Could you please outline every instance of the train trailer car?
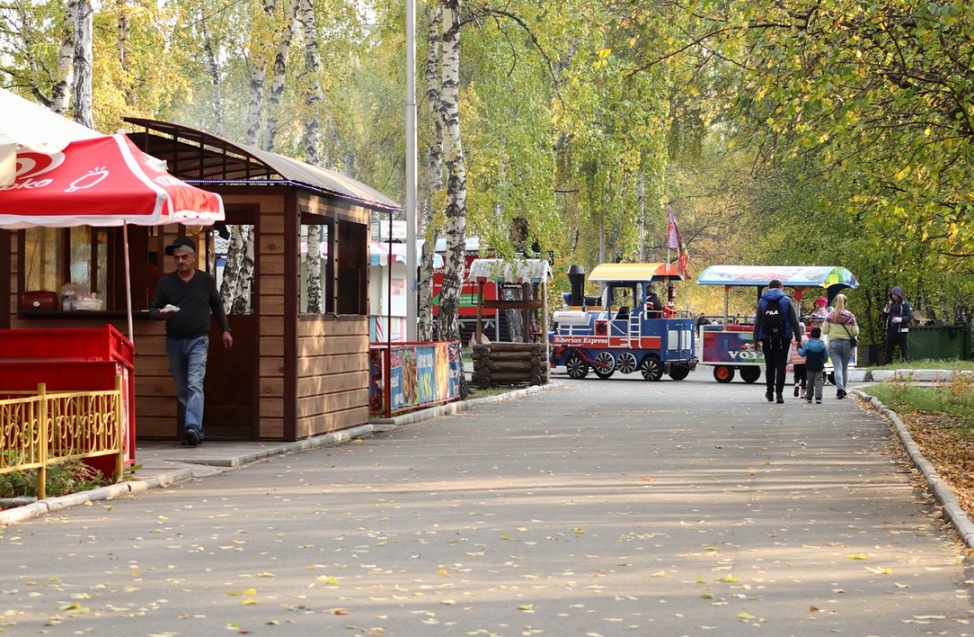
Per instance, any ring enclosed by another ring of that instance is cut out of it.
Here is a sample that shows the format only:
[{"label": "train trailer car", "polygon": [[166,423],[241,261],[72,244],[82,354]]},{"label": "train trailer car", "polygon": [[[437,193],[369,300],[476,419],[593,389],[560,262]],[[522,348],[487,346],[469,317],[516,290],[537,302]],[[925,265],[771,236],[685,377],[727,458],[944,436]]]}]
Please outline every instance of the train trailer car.
[{"label": "train trailer car", "polygon": [[[818,292],[824,290],[829,304],[836,295],[844,290],[858,288],[858,283],[854,275],[845,268],[837,266],[756,266],[714,265],[703,271],[696,282],[700,285],[716,285],[724,287],[724,318],[722,323],[702,325],[697,343],[700,365],[713,366],[713,378],[720,383],[730,383],[738,372],[744,382],[753,383],[759,379],[764,363],[763,352],[753,344],[753,317],[742,324],[735,324],[729,316],[728,301],[730,290],[736,287],[754,288],[755,294],[755,309],[762,293],[773,278],[781,281],[784,288],[794,290],[793,301],[799,308],[804,295],[812,291]],[[798,310],[798,318],[809,327],[814,324],[812,317],[805,317]],[[825,369],[830,382],[835,382],[830,362]]]},{"label": "train trailer car", "polygon": [[[579,266],[571,266],[569,273],[572,291],[564,294],[565,309],[553,313],[554,330],[548,333],[551,347],[550,362],[552,367],[564,365],[570,378],[584,379],[590,370],[601,379],[608,379],[617,371],[628,374],[639,370],[645,380],[659,381],[665,373],[673,380],[683,380],[696,365],[693,318],[679,316],[672,303],[676,291],[671,282],[683,280],[684,274],[676,264],[602,264],[593,269],[590,279],[605,284],[602,294],[595,297],[584,297],[584,270]],[[667,301],[665,305],[651,294],[657,285],[667,290]]]}]

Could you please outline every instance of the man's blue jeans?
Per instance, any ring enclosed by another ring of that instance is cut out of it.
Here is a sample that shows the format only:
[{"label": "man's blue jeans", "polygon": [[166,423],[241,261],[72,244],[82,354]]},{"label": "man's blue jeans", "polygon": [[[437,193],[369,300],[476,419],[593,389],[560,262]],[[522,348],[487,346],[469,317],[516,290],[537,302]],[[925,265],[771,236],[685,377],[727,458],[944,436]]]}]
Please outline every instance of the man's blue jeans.
[{"label": "man's blue jeans", "polygon": [[204,406],[204,394],[203,390],[209,340],[207,335],[188,339],[177,339],[167,338],[167,351],[171,372],[176,386],[177,398],[181,410],[184,416],[184,426],[187,431],[193,429],[199,434],[199,440],[203,440],[203,431],[202,422]]}]

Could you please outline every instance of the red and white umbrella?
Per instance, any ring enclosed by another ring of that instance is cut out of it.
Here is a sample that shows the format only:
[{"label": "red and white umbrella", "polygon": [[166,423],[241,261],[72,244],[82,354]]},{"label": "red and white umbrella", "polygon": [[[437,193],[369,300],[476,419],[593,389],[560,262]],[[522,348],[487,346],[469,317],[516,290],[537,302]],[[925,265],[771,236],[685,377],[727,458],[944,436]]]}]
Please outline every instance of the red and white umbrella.
[{"label": "red and white umbrella", "polygon": [[72,142],[61,150],[49,153],[20,150],[17,155],[17,173],[15,183],[0,188],[0,228],[15,229],[35,226],[58,227],[78,226],[164,225],[174,223],[191,223],[195,225],[209,225],[225,217],[220,196],[184,183],[167,172],[164,163],[142,152],[125,135],[113,135]]},{"label": "red and white umbrella", "polygon": [[164,163],[142,152],[123,134],[74,141],[53,152],[41,152],[20,147],[16,157],[16,178],[12,184],[0,188],[0,229],[16,229],[32,227],[123,226],[125,240],[126,290],[129,320],[129,337],[132,338],[132,326],[127,228],[129,224],[149,226],[177,223],[207,226],[225,218],[222,199],[217,195],[182,182],[167,172]]},{"label": "red and white umbrella", "polygon": [[17,156],[19,152],[55,152],[61,150],[70,142],[102,136],[101,134],[25,99],[5,89],[0,88],[0,187],[12,184],[15,180],[17,168]]}]

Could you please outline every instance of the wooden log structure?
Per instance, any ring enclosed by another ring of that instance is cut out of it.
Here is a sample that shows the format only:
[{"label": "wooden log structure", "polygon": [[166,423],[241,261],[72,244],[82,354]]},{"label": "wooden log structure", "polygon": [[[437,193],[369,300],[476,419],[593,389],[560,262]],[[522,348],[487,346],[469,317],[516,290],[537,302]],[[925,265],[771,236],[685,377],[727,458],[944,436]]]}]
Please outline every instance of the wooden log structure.
[{"label": "wooden log structure", "polygon": [[472,377],[472,383],[482,388],[504,385],[540,385],[548,382],[548,366],[543,345],[535,343],[491,343],[482,345],[474,345],[473,349],[474,371]]}]

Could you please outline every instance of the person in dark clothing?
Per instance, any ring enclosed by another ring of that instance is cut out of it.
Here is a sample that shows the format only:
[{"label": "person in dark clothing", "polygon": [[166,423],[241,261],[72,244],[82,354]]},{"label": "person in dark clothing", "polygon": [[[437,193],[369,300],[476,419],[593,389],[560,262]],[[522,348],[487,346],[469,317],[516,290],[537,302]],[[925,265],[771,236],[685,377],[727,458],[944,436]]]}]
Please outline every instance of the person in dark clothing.
[{"label": "person in dark clothing", "polygon": [[908,343],[909,326],[914,319],[911,305],[903,297],[902,290],[898,285],[891,289],[890,300],[885,305],[883,312],[885,327],[885,364],[892,364],[894,349],[898,344],[904,362],[909,362]]},{"label": "person in dark clothing", "polygon": [[204,404],[203,386],[208,352],[211,311],[223,331],[222,340],[225,348],[232,348],[233,342],[222,301],[217,290],[215,280],[210,274],[196,269],[196,244],[188,237],[179,237],[164,250],[176,260],[176,270],[162,277],[157,284],[155,296],[150,306],[150,318],[166,321],[167,352],[181,412],[184,417],[184,444],[195,447],[202,442],[204,435],[202,423]]},{"label": "person in dark clothing", "polygon": [[829,353],[826,345],[821,339],[821,328],[815,326],[810,333],[810,339],[802,346],[798,348],[798,355],[805,357],[805,366],[807,378],[807,383],[806,399],[808,403],[812,403],[813,395],[817,404],[822,404],[825,371],[825,366],[829,359]]},{"label": "person in dark clothing", "polygon": [[[766,390],[765,397],[770,402],[784,403],[783,394],[789,350],[789,341],[794,337],[797,347],[802,344],[800,329],[794,305],[782,289],[783,285],[780,280],[774,279],[769,282],[769,287],[760,297],[753,329],[753,335],[755,346],[760,343],[765,360]],[[777,305],[777,312],[773,311],[773,305]]]},{"label": "person in dark clothing", "polygon": [[646,301],[646,313],[648,318],[658,318],[662,317],[663,304],[656,292],[654,287],[649,286]]}]

